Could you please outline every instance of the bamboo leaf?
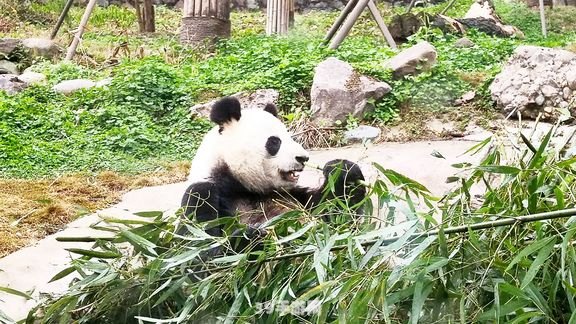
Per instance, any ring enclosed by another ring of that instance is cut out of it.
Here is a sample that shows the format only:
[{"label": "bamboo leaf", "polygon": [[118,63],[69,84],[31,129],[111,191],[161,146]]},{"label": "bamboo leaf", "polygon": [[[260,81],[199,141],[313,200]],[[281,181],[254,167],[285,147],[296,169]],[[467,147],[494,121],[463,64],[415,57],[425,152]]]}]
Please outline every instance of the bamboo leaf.
[{"label": "bamboo leaf", "polygon": [[[235,318],[244,300],[244,294],[242,293],[238,293],[237,292],[236,297],[227,314],[225,319],[224,324],[230,324],[235,322]],[[242,289],[245,290],[246,288]]]},{"label": "bamboo leaf", "polygon": [[426,300],[428,296],[432,290],[433,285],[426,283],[423,276],[419,276],[416,282],[415,287],[411,312],[410,323],[418,323],[422,309]]},{"label": "bamboo leaf", "polygon": [[141,217],[145,217],[154,218],[163,216],[163,212],[161,211],[145,211],[141,212],[137,212],[133,214]]},{"label": "bamboo leaf", "polygon": [[47,282],[49,283],[59,280],[59,279],[63,278],[76,271],[76,268],[72,266],[72,267],[65,268],[65,269],[59,272],[53,277]]},{"label": "bamboo leaf", "polygon": [[513,259],[510,263],[505,270],[506,271],[510,270],[513,266],[517,264],[521,259],[539,250],[554,241],[555,237],[548,237],[548,238],[537,241],[531,244],[519,252]]},{"label": "bamboo leaf", "polygon": [[551,253],[554,246],[554,240],[549,240],[549,243],[540,249],[535,259],[532,263],[525,276],[521,284],[521,289],[525,289],[528,284],[531,283],[534,278],[538,272],[543,263],[547,260]]},{"label": "bamboo leaf", "polygon": [[18,296],[24,298],[28,300],[33,299],[29,294],[25,293],[15,289],[0,286],[0,292],[8,293],[9,294]]},{"label": "bamboo leaf", "polygon": [[552,126],[544,138],[537,151],[534,155],[530,161],[528,168],[532,169],[541,164],[541,159],[542,155],[544,152],[550,141],[550,139],[556,128],[555,126]]},{"label": "bamboo leaf", "polygon": [[158,247],[153,243],[140,236],[133,233],[127,230],[123,230],[120,235],[126,239],[130,243],[138,250],[147,255],[157,257],[158,255],[155,249]]},{"label": "bamboo leaf", "polygon": [[294,240],[300,237],[306,233],[309,229],[313,228],[316,224],[312,223],[308,223],[308,224],[297,231],[285,237],[284,237],[277,241],[277,244],[281,244],[289,242]]}]

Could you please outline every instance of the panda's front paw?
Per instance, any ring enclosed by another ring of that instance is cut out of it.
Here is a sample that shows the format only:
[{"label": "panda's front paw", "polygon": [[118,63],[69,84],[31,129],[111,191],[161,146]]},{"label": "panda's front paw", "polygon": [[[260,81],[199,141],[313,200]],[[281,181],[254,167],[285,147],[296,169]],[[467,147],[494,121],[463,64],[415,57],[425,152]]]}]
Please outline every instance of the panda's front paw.
[{"label": "panda's front paw", "polygon": [[323,173],[327,184],[333,181],[334,196],[349,201],[353,205],[363,200],[366,194],[366,188],[362,182],[366,180],[358,164],[344,159],[336,159],[326,163],[323,169]]}]

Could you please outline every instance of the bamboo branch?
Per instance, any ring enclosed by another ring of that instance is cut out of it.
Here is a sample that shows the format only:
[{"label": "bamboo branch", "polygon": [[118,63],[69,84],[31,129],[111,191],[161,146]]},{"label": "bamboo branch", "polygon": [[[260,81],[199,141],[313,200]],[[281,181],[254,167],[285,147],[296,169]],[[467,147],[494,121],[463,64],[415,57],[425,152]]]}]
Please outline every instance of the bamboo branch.
[{"label": "bamboo branch", "polygon": [[[576,208],[562,210],[535,214],[515,217],[510,217],[493,221],[482,222],[474,224],[457,226],[417,233],[410,235],[407,239],[415,239],[437,235],[442,230],[447,235],[498,227],[521,224],[545,220],[567,217],[576,216]],[[314,254],[316,250],[311,250],[270,257],[261,261],[255,260],[248,260],[247,263],[251,264],[269,262],[308,256]],[[196,274],[226,270],[236,265],[226,265],[228,266],[216,267],[211,269],[207,269],[194,272]],[[390,244],[399,240],[403,235],[399,235],[381,241],[382,245]],[[348,248],[348,245],[338,245],[332,247],[329,251],[338,251]],[[378,242],[378,239],[359,243],[363,246],[372,245]]]}]

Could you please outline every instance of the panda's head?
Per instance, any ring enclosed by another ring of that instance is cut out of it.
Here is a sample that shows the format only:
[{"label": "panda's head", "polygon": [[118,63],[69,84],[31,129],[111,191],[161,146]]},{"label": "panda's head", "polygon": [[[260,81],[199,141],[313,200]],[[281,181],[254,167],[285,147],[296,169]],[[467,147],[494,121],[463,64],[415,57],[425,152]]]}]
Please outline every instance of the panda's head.
[{"label": "panda's head", "polygon": [[304,164],[309,158],[308,152],[299,144],[293,140],[291,135],[278,117],[277,107],[270,103],[263,109],[246,109],[242,110],[240,102],[234,97],[225,97],[216,102],[211,110],[210,119],[219,126],[216,134],[220,161],[226,165],[234,177],[251,191],[264,193],[272,190],[287,189],[296,186],[300,172],[304,168]]}]

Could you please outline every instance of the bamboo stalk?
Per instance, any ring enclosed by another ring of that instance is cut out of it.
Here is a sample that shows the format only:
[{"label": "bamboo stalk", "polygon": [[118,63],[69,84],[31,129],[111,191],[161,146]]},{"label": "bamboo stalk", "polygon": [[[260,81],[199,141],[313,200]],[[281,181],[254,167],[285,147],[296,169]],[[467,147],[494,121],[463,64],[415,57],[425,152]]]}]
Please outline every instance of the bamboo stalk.
[{"label": "bamboo stalk", "polygon": [[[576,216],[576,208],[562,210],[515,217],[510,217],[494,221],[490,221],[473,224],[445,228],[441,230],[434,230],[412,234],[407,239],[413,239],[438,235],[440,231],[447,235],[498,227],[521,224],[545,220],[567,217]],[[300,252],[270,257],[261,261],[255,260],[248,260],[247,263],[251,264],[269,262],[308,256],[314,254],[314,250]],[[226,265],[228,266],[217,267],[210,269],[195,271],[194,274],[198,274],[225,270],[233,267],[236,265]],[[382,245],[390,244],[399,240],[403,235],[399,235],[381,241]],[[329,251],[337,251],[346,249],[349,245],[338,245],[332,247]],[[376,239],[360,243],[362,246],[373,245],[380,240]]]},{"label": "bamboo stalk", "polygon": [[542,33],[545,39],[547,37],[546,20],[545,15],[544,0],[539,0],[540,13],[540,17],[541,23]]},{"label": "bamboo stalk", "polygon": [[324,39],[325,43],[331,40],[334,35],[340,27],[350,12],[352,11],[356,4],[358,0],[350,0],[342,11],[340,15],[331,27]]},{"label": "bamboo stalk", "polygon": [[86,26],[89,20],[91,14],[95,6],[97,0],[90,0],[85,10],[80,23],[77,31],[68,50],[64,61],[71,61],[76,51],[77,47],[84,32]]}]

